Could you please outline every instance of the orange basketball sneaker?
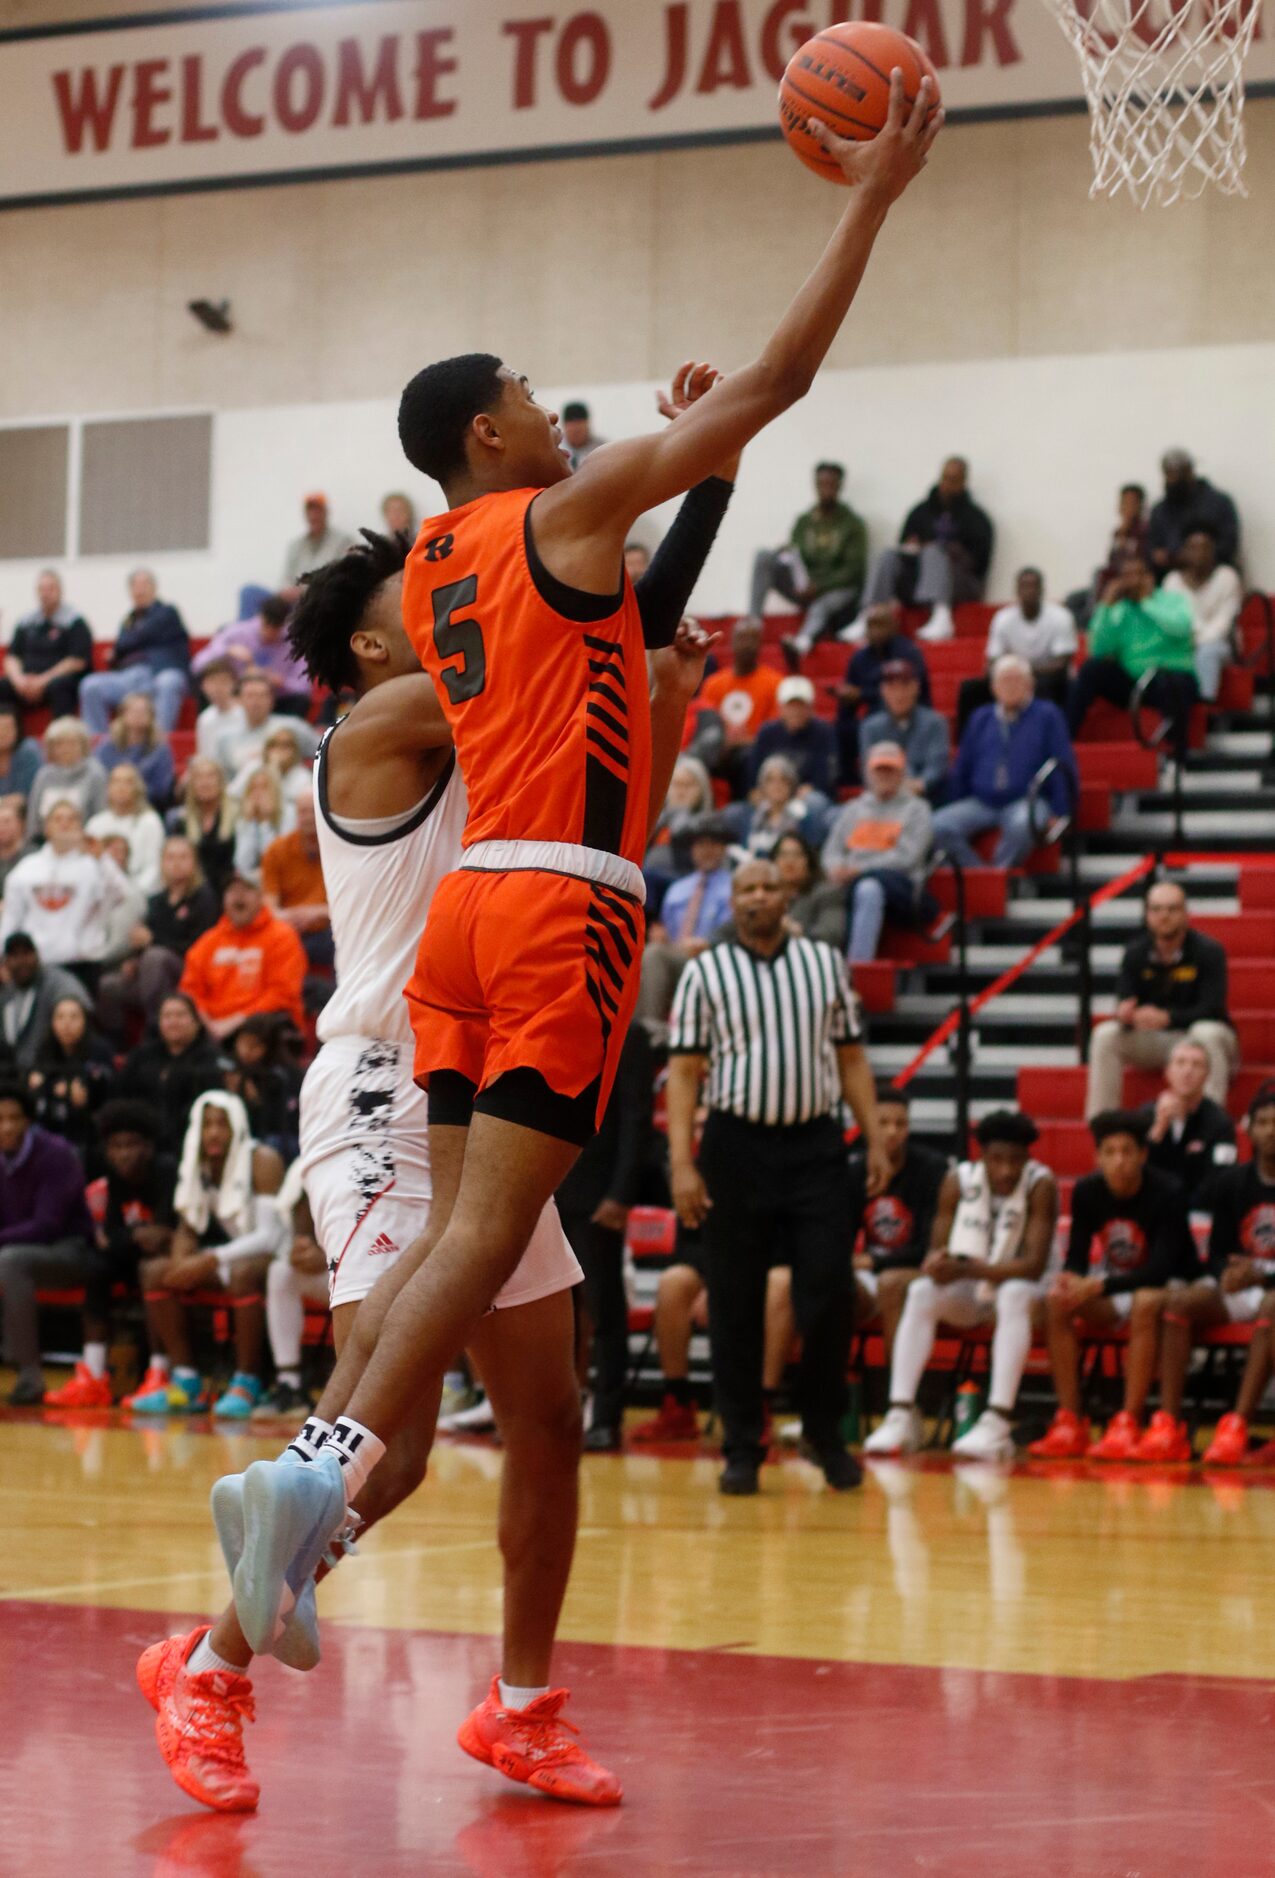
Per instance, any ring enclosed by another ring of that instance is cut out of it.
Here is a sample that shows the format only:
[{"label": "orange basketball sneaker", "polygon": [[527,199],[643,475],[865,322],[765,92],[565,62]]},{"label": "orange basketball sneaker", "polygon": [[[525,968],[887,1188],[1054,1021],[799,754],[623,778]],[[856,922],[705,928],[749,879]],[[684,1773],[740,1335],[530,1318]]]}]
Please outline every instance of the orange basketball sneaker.
[{"label": "orange basketball sneaker", "polygon": [[1137,1420],[1129,1411],[1120,1411],[1111,1419],[1104,1434],[1088,1449],[1088,1458],[1106,1461],[1127,1461],[1139,1458],[1137,1452],[1141,1435]]},{"label": "orange basketball sneaker", "polygon": [[697,1412],[692,1403],[679,1401],[672,1393],[666,1393],[659,1412],[633,1429],[629,1438],[635,1444],[654,1444],[674,1442],[698,1441],[700,1432]]},{"label": "orange basketball sneaker", "polygon": [[137,1671],[138,1688],[156,1711],[156,1736],[160,1751],[176,1784],[192,1798],[215,1811],[244,1812],[255,1810],[260,1792],[245,1763],[242,1736],[243,1722],[255,1719],[251,1681],[245,1676],[216,1671],[196,1675],[185,1672],[187,1659],[213,1626],[204,1623],[185,1636],[173,1636],[149,1647],[138,1660]]},{"label": "orange basketball sneaker", "polygon": [[1203,1457],[1203,1464],[1211,1466],[1242,1466],[1248,1454],[1249,1429],[1246,1418],[1233,1412],[1223,1416],[1217,1426],[1213,1439]]},{"label": "orange basketball sneaker", "polygon": [[95,1377],[84,1362],[78,1361],[72,1378],[58,1390],[46,1393],[44,1400],[45,1406],[64,1408],[111,1408],[113,1400],[109,1377]]},{"label": "orange basketball sneaker", "polygon": [[1162,1409],[1153,1415],[1146,1431],[1138,1442],[1134,1458],[1141,1462],[1180,1463],[1193,1461],[1194,1455],[1186,1423],[1179,1421]]},{"label": "orange basketball sneaker", "polygon": [[1061,1408],[1056,1411],[1046,1435],[1030,1445],[1028,1451],[1031,1457],[1039,1459],[1084,1459],[1089,1451],[1090,1439],[1090,1427],[1087,1420],[1073,1411]]},{"label": "orange basketball sneaker", "polygon": [[555,1689],[534,1699],[524,1709],[509,1709],[502,1706],[498,1676],[486,1697],[461,1726],[456,1739],[464,1751],[515,1781],[527,1784],[550,1797],[585,1805],[608,1806],[619,1804],[623,1789],[615,1776],[592,1760],[575,1737],[578,1731],[560,1715],[570,1692]]}]

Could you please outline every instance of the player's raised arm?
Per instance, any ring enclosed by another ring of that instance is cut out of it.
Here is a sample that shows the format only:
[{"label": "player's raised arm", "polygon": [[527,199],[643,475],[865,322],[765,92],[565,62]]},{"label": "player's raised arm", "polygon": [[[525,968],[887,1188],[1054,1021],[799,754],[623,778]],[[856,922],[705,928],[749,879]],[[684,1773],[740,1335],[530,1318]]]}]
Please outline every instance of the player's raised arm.
[{"label": "player's raised arm", "polygon": [[854,299],[876,239],[892,204],[922,169],[944,119],[941,111],[930,112],[931,88],[924,80],[910,112],[906,106],[902,73],[892,73],[889,116],[883,130],[869,143],[846,142],[820,126],[817,135],[854,187],[830,243],[758,358],[729,376],[663,432],[598,448],[575,475],[545,491],[536,504],[536,542],[552,569],[556,550],[587,535],[605,536],[608,550],[619,544],[635,517],[698,483],[807,392]]}]

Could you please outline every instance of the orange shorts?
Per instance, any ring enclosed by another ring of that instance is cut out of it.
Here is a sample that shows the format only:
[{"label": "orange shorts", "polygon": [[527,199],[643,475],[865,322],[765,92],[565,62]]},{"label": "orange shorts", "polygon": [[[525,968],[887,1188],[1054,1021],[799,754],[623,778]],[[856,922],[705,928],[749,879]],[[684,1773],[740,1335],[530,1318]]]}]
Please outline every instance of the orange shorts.
[{"label": "orange shorts", "polygon": [[[512,1070],[532,1070],[558,1097],[581,1098],[592,1119],[581,1129],[587,1139],[605,1110],[637,999],[644,932],[644,909],[623,893],[576,877],[537,871],[486,872],[462,869],[446,877],[436,892],[406,995],[415,1038],[414,1075],[424,1087],[433,1071],[456,1071],[483,1092]],[[549,1125],[542,1132],[576,1138],[563,1126]]]}]

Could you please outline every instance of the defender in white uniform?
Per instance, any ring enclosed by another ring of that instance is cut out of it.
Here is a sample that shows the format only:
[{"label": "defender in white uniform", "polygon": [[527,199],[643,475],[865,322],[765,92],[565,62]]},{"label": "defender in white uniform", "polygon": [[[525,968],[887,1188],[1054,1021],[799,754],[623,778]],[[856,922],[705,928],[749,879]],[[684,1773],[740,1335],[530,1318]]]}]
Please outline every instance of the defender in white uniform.
[{"label": "defender in white uniform", "polygon": [[[413,1081],[413,1039],[402,989],[410,976],[432,898],[440,879],[459,864],[468,801],[453,753],[425,799],[404,814],[365,821],[334,815],[328,799],[327,758],[340,725],[326,735],[315,763],[313,784],[320,855],[336,952],[336,991],[318,1020],[321,1048],[306,1075],[301,1096],[301,1170],[319,1244],[327,1256],[332,1308],[361,1301],[403,1248],[426,1226],[431,1197],[426,1097]],[[579,1282],[582,1274],[552,1204],[546,1206],[518,1269],[494,1301],[497,1309],[528,1303]]]}]

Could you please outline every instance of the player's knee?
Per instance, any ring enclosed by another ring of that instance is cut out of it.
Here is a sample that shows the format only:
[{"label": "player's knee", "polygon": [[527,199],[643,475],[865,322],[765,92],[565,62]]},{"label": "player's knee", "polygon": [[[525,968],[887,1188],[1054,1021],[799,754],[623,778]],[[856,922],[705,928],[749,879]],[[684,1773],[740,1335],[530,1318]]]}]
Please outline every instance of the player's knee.
[{"label": "player's knee", "polygon": [[162,1281],[168,1262],[166,1257],[139,1261],[138,1271],[140,1287],[144,1293],[148,1292],[153,1293],[166,1291]]},{"label": "player's knee", "polygon": [[261,1293],[266,1282],[270,1267],[270,1261],[265,1259],[248,1259],[234,1262],[230,1267],[226,1288],[231,1296],[241,1298],[250,1297]]},{"label": "player's knee", "polygon": [[1164,1307],[1165,1295],[1162,1290],[1143,1289],[1135,1293],[1131,1308],[1131,1326],[1145,1332],[1152,1329],[1159,1321]]},{"label": "player's knee", "polygon": [[1036,1296],[1036,1287],[1032,1282],[1025,1280],[1008,1280],[997,1289],[997,1316],[1016,1315],[1029,1316]]},{"label": "player's knee", "polygon": [[573,1377],[558,1390],[542,1392],[532,1403],[520,1404],[515,1412],[509,1412],[501,1422],[501,1432],[507,1452],[516,1452],[524,1463],[537,1461],[559,1467],[566,1461],[572,1464],[582,1448],[583,1420],[579,1391]]}]

